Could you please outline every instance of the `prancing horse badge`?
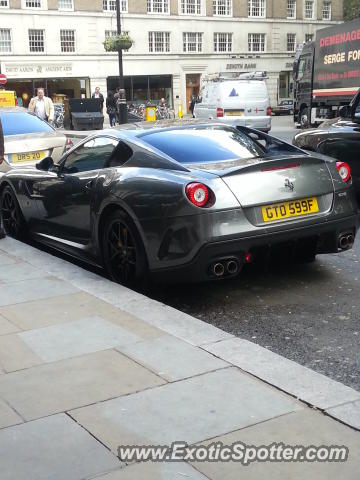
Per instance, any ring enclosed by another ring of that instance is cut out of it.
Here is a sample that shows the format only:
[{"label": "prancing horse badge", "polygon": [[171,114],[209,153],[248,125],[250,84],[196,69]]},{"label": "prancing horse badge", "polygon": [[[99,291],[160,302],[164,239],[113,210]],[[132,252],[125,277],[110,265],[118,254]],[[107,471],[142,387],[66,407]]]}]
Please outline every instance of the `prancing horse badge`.
[{"label": "prancing horse badge", "polygon": [[285,180],[285,188],[287,188],[291,191],[295,190],[294,189],[294,185],[287,177]]}]

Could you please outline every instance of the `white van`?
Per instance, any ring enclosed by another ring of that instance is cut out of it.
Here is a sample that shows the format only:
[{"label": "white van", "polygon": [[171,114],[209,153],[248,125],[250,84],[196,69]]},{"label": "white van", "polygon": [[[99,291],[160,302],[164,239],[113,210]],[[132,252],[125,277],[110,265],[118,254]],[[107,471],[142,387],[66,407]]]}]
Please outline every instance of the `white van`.
[{"label": "white van", "polygon": [[271,111],[269,95],[265,81],[262,75],[255,75],[247,74],[239,75],[239,79],[225,78],[219,75],[217,78],[205,80],[200,90],[199,98],[194,108],[194,114],[195,118],[215,119],[229,124],[245,126],[258,129],[265,132],[269,132],[271,128]]}]

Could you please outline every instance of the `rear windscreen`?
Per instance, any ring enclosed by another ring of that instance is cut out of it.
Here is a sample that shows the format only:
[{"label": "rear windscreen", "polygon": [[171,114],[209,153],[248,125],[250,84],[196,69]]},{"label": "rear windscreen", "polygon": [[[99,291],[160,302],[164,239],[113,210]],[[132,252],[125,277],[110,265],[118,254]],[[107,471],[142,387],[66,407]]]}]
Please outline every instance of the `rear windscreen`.
[{"label": "rear windscreen", "polygon": [[250,137],[243,133],[230,129],[219,127],[220,128],[174,130],[160,131],[143,135],[142,140],[155,147],[180,163],[206,163],[238,159],[243,159],[263,156],[264,152],[259,145],[254,142]]},{"label": "rear windscreen", "polygon": [[37,117],[37,116],[27,112],[0,112],[0,119],[1,119],[4,136],[18,135],[32,133],[36,133],[53,132],[54,130],[49,124]]}]

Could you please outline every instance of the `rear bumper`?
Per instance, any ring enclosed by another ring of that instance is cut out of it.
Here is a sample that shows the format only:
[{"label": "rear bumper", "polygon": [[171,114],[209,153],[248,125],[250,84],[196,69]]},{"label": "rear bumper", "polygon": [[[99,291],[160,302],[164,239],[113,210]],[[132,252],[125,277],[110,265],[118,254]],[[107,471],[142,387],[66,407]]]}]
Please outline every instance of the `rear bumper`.
[{"label": "rear bumper", "polygon": [[230,125],[237,126],[244,126],[260,130],[266,132],[270,131],[271,127],[271,116],[249,116],[243,115],[245,116],[233,117],[221,117],[216,119],[217,121],[225,123]]},{"label": "rear bumper", "polygon": [[315,250],[316,254],[338,252],[338,239],[341,233],[351,233],[355,236],[358,229],[360,219],[359,215],[352,215],[341,219],[313,225],[270,233],[255,235],[224,241],[205,244],[201,247],[191,262],[180,266],[164,268],[150,271],[151,279],[157,282],[196,282],[213,280],[218,279],[211,273],[211,267],[217,262],[226,262],[230,260],[238,261],[239,269],[235,274],[225,275],[221,278],[236,276],[244,265],[246,256],[249,252],[255,255],[259,249],[267,250],[270,257],[272,251],[281,248],[285,243],[296,254],[298,249],[304,249],[307,245],[311,245],[311,252]]}]

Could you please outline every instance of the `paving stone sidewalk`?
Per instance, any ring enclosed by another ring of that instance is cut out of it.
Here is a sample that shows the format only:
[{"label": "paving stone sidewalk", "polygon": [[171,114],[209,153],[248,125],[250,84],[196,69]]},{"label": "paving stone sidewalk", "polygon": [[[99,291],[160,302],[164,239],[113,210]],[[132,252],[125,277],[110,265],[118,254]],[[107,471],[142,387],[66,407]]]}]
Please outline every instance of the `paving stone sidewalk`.
[{"label": "paving stone sidewalk", "polygon": [[[276,355],[256,345],[234,337],[209,325],[53,256],[11,239],[0,240],[0,480],[174,480],[305,479],[359,479],[360,466],[360,412],[360,393]],[[117,447],[127,445],[168,445],[176,441],[184,441],[191,445],[219,442],[229,446],[237,442],[259,446],[282,442],[291,445],[345,445],[350,449],[347,462],[269,463],[258,462],[245,467],[238,462],[123,463],[117,457]]]}]

